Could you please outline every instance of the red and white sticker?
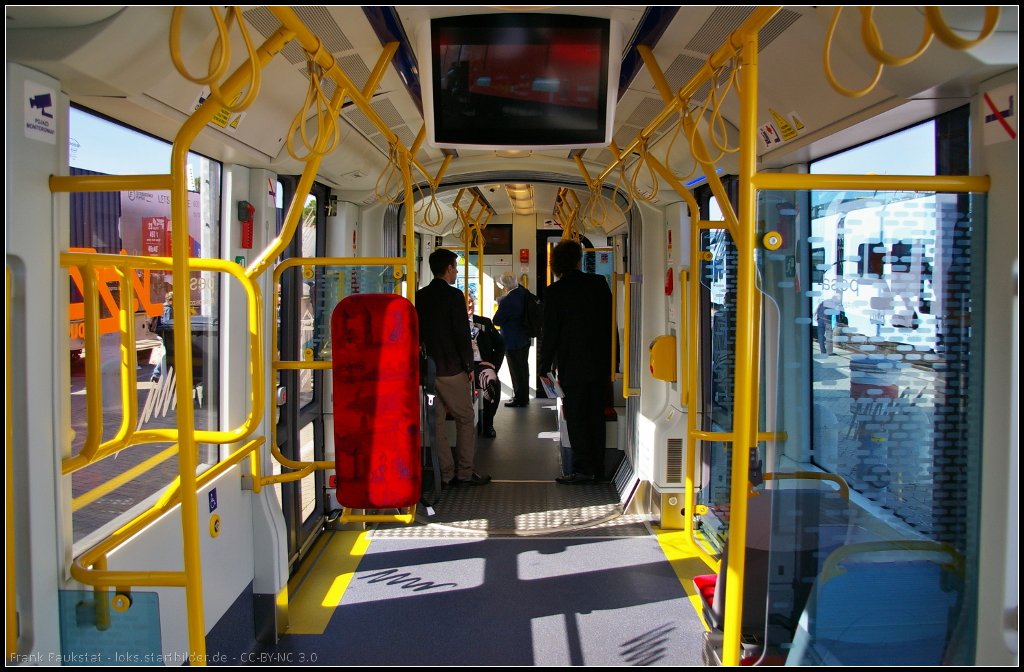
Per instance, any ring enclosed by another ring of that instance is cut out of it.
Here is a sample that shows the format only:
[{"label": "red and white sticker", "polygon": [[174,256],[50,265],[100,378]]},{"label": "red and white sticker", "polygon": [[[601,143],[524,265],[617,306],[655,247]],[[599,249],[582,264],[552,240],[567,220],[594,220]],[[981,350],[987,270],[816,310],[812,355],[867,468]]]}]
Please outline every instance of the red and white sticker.
[{"label": "red and white sticker", "polygon": [[1012,83],[991,90],[982,94],[982,100],[980,105],[984,129],[983,133],[984,145],[989,145],[1014,140],[1017,136],[1017,120],[1019,112],[1018,89],[1017,83]]}]

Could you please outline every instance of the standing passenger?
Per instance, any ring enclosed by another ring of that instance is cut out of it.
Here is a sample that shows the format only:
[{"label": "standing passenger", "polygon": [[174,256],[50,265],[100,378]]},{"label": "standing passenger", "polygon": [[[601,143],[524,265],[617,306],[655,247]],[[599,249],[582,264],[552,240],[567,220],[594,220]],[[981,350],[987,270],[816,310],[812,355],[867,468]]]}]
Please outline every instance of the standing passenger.
[{"label": "standing passenger", "polygon": [[501,387],[498,376],[505,353],[505,344],[501,335],[488,318],[472,314],[475,310],[475,298],[470,295],[468,305],[470,316],[470,325],[475,363],[476,387],[483,392],[483,399],[478,434],[486,438],[496,438],[496,433],[492,424],[498,407]]},{"label": "standing passenger", "polygon": [[[458,276],[456,255],[449,250],[435,250],[427,260],[435,280],[416,293],[416,307],[419,318],[420,338],[428,356],[435,360],[436,368],[436,403],[437,430],[435,438],[442,481],[446,484],[483,485],[491,481],[490,476],[481,476],[473,470],[475,444],[472,393],[475,366],[466,303],[462,292],[451,286]],[[456,450],[457,472],[445,429],[446,407],[455,419],[457,430]]]},{"label": "standing passenger", "polygon": [[604,412],[607,396],[607,383],[610,376],[612,305],[610,289],[604,277],[581,272],[582,248],[575,241],[563,241],[554,248],[552,260],[553,272],[560,278],[545,290],[544,326],[539,361],[540,371],[547,381],[547,374],[556,369],[559,383],[564,393],[563,406],[573,457],[573,474],[555,479],[561,484],[575,484],[604,478],[605,428]]},{"label": "standing passenger", "polygon": [[513,399],[504,405],[508,407],[524,407],[529,405],[529,355],[531,340],[525,326],[527,291],[521,287],[514,273],[506,272],[500,277],[500,283],[507,291],[506,295],[500,302],[493,320],[494,324],[500,327],[506,346],[506,358],[509,364],[509,370],[514,390]]}]

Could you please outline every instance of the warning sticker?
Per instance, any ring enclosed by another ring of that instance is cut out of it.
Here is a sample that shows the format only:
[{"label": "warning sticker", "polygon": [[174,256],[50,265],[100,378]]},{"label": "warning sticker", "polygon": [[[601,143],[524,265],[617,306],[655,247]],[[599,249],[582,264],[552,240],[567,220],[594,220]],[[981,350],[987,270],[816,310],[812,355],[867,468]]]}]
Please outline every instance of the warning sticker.
[{"label": "warning sticker", "polygon": [[[219,127],[233,133],[237,130],[239,124],[246,113],[232,113],[229,109],[221,107],[210,122]],[[194,102],[192,108],[193,111],[197,110],[211,96],[211,91],[208,87],[204,87]],[[232,106],[238,102],[242,95],[240,91],[231,101]]]},{"label": "warning sticker", "polygon": [[798,117],[795,112],[790,112],[789,117],[793,124],[794,129],[798,132],[802,132],[805,128],[805,126]]},{"label": "warning sticker", "polygon": [[779,144],[782,142],[782,138],[778,130],[773,124],[769,123],[759,127],[758,132],[767,149],[770,148],[775,144]]},{"label": "warning sticker", "polygon": [[782,115],[771,109],[768,109],[775,121],[777,127],[781,134],[783,141],[788,141],[797,137],[798,133],[793,127]]},{"label": "warning sticker", "polygon": [[26,79],[25,83],[24,128],[25,136],[30,139],[56,144],[57,127],[56,120],[56,107],[57,99],[55,90]]},{"label": "warning sticker", "polygon": [[1016,82],[982,93],[981,112],[984,124],[983,129],[984,146],[1008,141],[1016,139],[1018,126],[1017,121],[1016,99],[1018,94],[1018,86]]}]

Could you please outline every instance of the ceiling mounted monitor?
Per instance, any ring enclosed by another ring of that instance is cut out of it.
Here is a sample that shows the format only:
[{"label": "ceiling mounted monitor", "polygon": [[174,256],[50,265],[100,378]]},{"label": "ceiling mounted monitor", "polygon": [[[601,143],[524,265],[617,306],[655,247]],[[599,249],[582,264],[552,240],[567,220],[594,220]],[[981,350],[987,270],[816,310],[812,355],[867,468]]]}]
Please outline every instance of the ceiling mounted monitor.
[{"label": "ceiling mounted monitor", "polygon": [[608,145],[612,137],[622,44],[621,25],[608,19],[573,15],[501,13],[437,18],[423,24],[418,35],[427,140],[433,147],[469,149],[546,149],[600,147]]}]

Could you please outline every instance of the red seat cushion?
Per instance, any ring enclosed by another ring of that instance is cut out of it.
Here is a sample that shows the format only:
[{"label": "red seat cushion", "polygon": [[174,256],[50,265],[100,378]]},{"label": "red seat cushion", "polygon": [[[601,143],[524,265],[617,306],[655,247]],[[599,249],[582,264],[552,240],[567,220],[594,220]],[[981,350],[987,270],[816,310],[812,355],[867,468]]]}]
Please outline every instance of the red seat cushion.
[{"label": "red seat cushion", "polygon": [[337,304],[331,319],[333,374],[333,397],[337,499],[342,506],[367,509],[405,508],[414,505],[421,496],[419,361],[418,317],[413,304],[401,296],[390,294],[351,295]]},{"label": "red seat cushion", "polygon": [[714,598],[718,575],[702,575],[693,577],[693,583],[699,594],[709,608],[711,607]]}]

